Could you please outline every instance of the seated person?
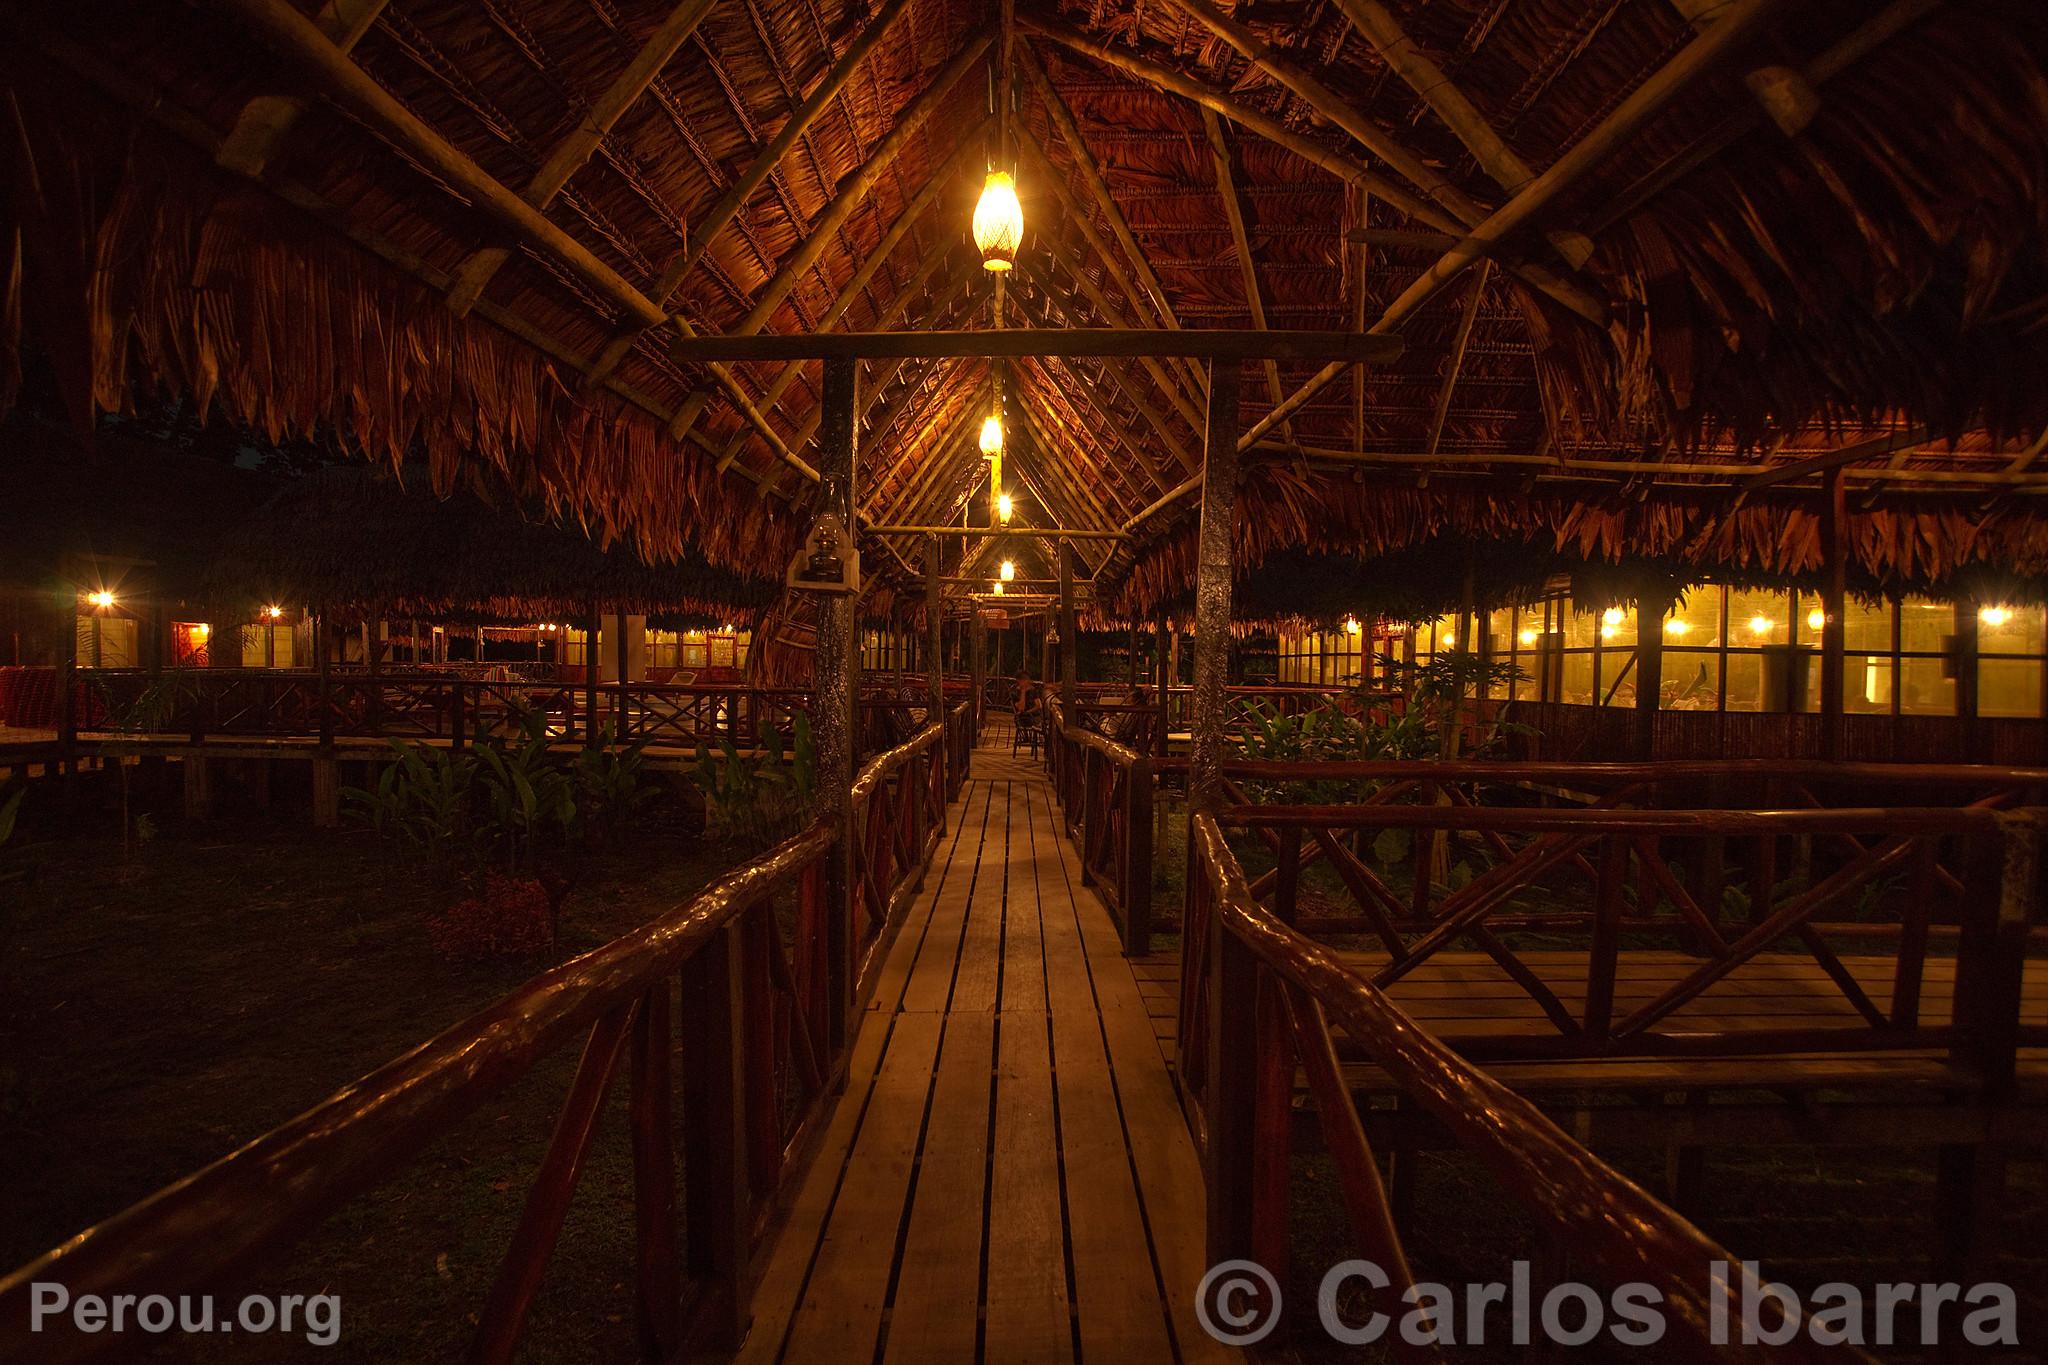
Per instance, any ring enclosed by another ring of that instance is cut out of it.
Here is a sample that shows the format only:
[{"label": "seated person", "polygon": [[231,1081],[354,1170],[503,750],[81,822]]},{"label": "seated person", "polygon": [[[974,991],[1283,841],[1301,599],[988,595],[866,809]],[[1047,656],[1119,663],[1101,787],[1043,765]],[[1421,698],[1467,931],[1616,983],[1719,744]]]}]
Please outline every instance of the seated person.
[{"label": "seated person", "polygon": [[1042,720],[1042,702],[1037,687],[1026,679],[1019,677],[1018,684],[1015,718],[1018,725],[1039,725]]}]

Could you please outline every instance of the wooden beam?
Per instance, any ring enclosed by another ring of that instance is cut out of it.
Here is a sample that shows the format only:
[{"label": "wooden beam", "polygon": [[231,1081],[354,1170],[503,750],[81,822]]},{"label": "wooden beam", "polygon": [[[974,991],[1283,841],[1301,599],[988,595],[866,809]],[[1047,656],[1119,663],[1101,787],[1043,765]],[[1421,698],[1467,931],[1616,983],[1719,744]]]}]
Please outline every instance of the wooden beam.
[{"label": "wooden beam", "polygon": [[[1350,22],[1405,84],[1424,102],[1472,154],[1481,169],[1511,196],[1536,177],[1534,171],[1509,147],[1454,82],[1401,27],[1394,15],[1378,0],[1336,0]],[[1591,254],[1592,242],[1582,234],[1553,231],[1547,236],[1572,268],[1582,267]]]},{"label": "wooden beam", "polygon": [[[782,260],[774,276],[756,292],[753,307],[734,329],[733,336],[752,336],[760,333],[799,281],[814,266],[845,223],[897,157],[921,129],[960,78],[980,59],[990,43],[990,35],[984,31],[971,35],[937,76],[906,106],[864,164],[840,182],[831,201],[810,224],[802,241]],[[679,436],[690,430],[709,398],[699,392],[685,400],[676,425]],[[708,355],[695,358],[707,360],[737,358]],[[687,337],[678,347],[686,347],[692,343]],[[768,358],[795,359],[795,354]]]},{"label": "wooden beam", "polygon": [[1491,262],[1482,261],[1463,309],[1453,343],[1448,365],[1437,400],[1427,441],[1426,452],[1433,455],[1437,452],[1473,329],[1487,287]]},{"label": "wooden beam", "polygon": [[693,227],[691,241],[664,272],[655,294],[665,301],[700,262],[720,235],[803,135],[835,99],[876,45],[908,7],[909,0],[890,0],[873,16],[845,51],[729,189]]},{"label": "wooden beam", "polygon": [[[215,153],[216,165],[252,178],[261,178],[284,138],[306,109],[306,100],[287,95],[259,95],[245,103],[234,125]],[[343,53],[351,51],[380,16],[389,0],[325,0],[312,22]]]},{"label": "wooden beam", "polygon": [[[1218,196],[1222,202],[1239,261],[1242,286],[1253,325],[1259,332],[1268,330],[1261,288],[1240,198],[1236,187],[1231,165],[1231,153],[1218,117],[1211,109],[1203,108],[1200,115],[1210,147]],[[1277,362],[1267,358],[1264,365],[1270,403],[1276,408],[1283,402],[1283,394]],[[1282,430],[1289,442],[1295,438],[1290,421],[1282,418]],[[1180,0],[1185,5],[1199,5],[1200,0]]]},{"label": "wooden beam", "polygon": [[[1103,173],[1074,116],[1028,43],[1016,47],[1014,56],[1038,91],[1050,122],[1058,130],[1091,197],[1097,203],[1144,290],[1135,290],[1119,276],[1119,284],[1133,301],[1146,300],[1161,323],[1172,330],[1181,327],[1170,300],[1145,251],[1113,197]],[[1186,367],[1198,388],[1203,379],[1199,368],[1190,360]],[[1113,252],[1103,254],[1106,268],[1112,268]]]},{"label": "wooden beam", "polygon": [[1125,534],[1119,531],[1083,528],[1016,526],[994,528],[982,526],[961,526],[946,524],[909,524],[897,525],[877,524],[865,528],[873,533],[883,535],[931,536],[997,536],[1005,534],[1030,535],[1056,540],[1121,540]]},{"label": "wooden beam", "polygon": [[698,336],[677,341],[671,349],[678,362],[771,362],[807,359],[943,358],[948,357],[1013,358],[1044,356],[1187,356],[1234,360],[1343,360],[1353,363],[1382,363],[1398,358],[1403,348],[1398,337],[1344,332],[1287,330],[1259,331],[1217,329],[1153,330],[1099,328],[954,331]]},{"label": "wooden beam", "polygon": [[[684,0],[675,6],[617,78],[584,113],[573,130],[557,144],[523,191],[522,197],[536,209],[544,209],[603,142],[617,122],[638,99],[712,9],[717,0]],[[449,294],[449,305],[459,315],[466,313],[512,253],[508,246],[488,246],[471,253],[455,270],[456,281]]]},{"label": "wooden beam", "polygon": [[[836,1047],[845,1043],[857,981],[852,916],[855,858],[850,790],[858,759],[858,669],[856,601],[852,594],[823,594],[815,597],[814,699],[812,721],[816,758],[818,815],[836,826],[837,838],[826,860],[826,907],[831,918],[825,929],[831,1044]],[[818,447],[822,478],[817,507],[850,528],[858,501],[856,485],[858,474],[858,366],[848,359],[827,363],[822,386],[825,417]]]},{"label": "wooden beam", "polygon": [[1776,465],[1746,477],[1740,485],[1747,492],[1795,480],[1874,457],[1907,451],[1928,438],[1925,426],[1913,426],[1882,436],[1849,444],[1835,450]]},{"label": "wooden beam", "polygon": [[[1820,103],[1818,94],[1802,73],[1781,65],[1759,66],[1745,74],[1744,80],[1759,106],[1785,136],[1792,137],[1803,131],[1817,113]],[[1670,0],[1673,9],[1697,31],[1704,31],[1716,20],[1727,0]]]},{"label": "wooden beam", "polygon": [[1382,333],[1400,325],[1446,284],[1515,233],[1532,224],[1558,198],[1635,137],[1680,94],[1791,7],[1793,0],[1732,0],[1724,17],[1628,95],[1614,110],[1518,194],[1471,231],[1413,283],[1388,307],[1372,330]]},{"label": "wooden beam", "polygon": [[1484,210],[1464,192],[1294,61],[1259,39],[1249,28],[1226,16],[1204,0],[1175,0],[1177,6],[1246,58],[1254,66],[1304,102],[1314,112],[1352,137],[1385,165],[1464,224],[1475,223],[1485,216]]},{"label": "wooden beam", "polygon": [[[1387,177],[1182,74],[1040,16],[1022,16],[1023,27],[1163,91],[1182,96],[1283,147],[1348,184],[1358,185],[1428,227],[1460,236],[1461,246],[1469,236],[1463,222]],[[1519,279],[1596,326],[1606,325],[1606,304],[1588,291],[1533,264],[1519,262],[1510,267]]]},{"label": "wooden beam", "polygon": [[1193,812],[1214,811],[1225,799],[1221,767],[1227,756],[1228,660],[1231,635],[1240,366],[1233,360],[1217,360],[1212,366],[1205,443],[1204,477],[1194,585],[1197,639],[1192,710],[1194,719],[1188,783],[1189,805]]}]

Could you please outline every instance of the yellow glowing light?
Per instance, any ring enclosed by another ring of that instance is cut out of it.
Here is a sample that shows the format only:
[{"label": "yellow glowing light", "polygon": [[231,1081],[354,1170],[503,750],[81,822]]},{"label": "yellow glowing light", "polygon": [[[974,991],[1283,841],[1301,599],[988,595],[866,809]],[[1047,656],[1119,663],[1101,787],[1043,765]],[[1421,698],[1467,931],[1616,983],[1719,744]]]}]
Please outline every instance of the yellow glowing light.
[{"label": "yellow glowing light", "polygon": [[985,269],[996,272],[1008,271],[1012,266],[1022,239],[1023,224],[1021,206],[1013,177],[1005,171],[990,171],[973,216],[973,238],[982,256]]},{"label": "yellow glowing light", "polygon": [[1014,508],[1013,499],[1009,493],[1001,493],[998,497],[998,519],[1005,523],[1009,522],[1013,516]]},{"label": "yellow glowing light", "polygon": [[1001,562],[999,570],[1000,579],[1005,582],[1014,580],[1015,574],[1015,566],[1014,561],[1006,559]]},{"label": "yellow glowing light", "polygon": [[1347,617],[1344,624],[1345,631],[1348,635],[1357,636],[1362,634],[1362,624],[1354,618]]},{"label": "yellow glowing light", "polygon": [[1808,613],[1805,619],[1805,623],[1810,630],[1819,631],[1824,629],[1826,622],[1826,618],[1824,610],[1820,608],[1813,608]]},{"label": "yellow glowing light", "polygon": [[1995,628],[2005,626],[2012,620],[2013,614],[2010,608],[1999,606],[1988,606],[1980,609],[1979,618],[1981,623]]},{"label": "yellow glowing light", "polygon": [[1600,629],[1601,638],[1610,640],[1616,638],[1619,633],[1619,627],[1612,624],[1603,624]]},{"label": "yellow glowing light", "polygon": [[1681,619],[1674,618],[1666,621],[1663,626],[1663,630],[1666,635],[1677,636],[1685,636],[1691,628],[1689,623]]},{"label": "yellow glowing light", "polygon": [[1005,591],[1004,584],[1001,580],[993,582],[991,586],[994,595],[1003,595]]},{"label": "yellow glowing light", "polygon": [[1000,416],[992,412],[985,420],[980,430],[979,447],[982,454],[986,457],[992,457],[1000,454],[1003,450],[1004,434]]},{"label": "yellow glowing light", "polygon": [[1776,623],[1767,616],[1759,614],[1749,619],[1748,628],[1752,634],[1759,636],[1769,635],[1775,628]]},{"label": "yellow glowing light", "polygon": [[1526,629],[1519,632],[1518,639],[1523,646],[1532,646],[1536,644],[1539,637],[1538,632],[1532,629]]},{"label": "yellow glowing light", "polygon": [[116,603],[115,595],[110,591],[102,589],[91,593],[88,598],[92,606],[99,608],[110,608]]},{"label": "yellow glowing light", "polygon": [[284,613],[282,607],[277,605],[270,605],[265,608],[265,615],[270,619],[275,620],[281,618]]},{"label": "yellow glowing light", "polygon": [[1619,607],[1609,607],[1603,614],[1603,624],[1608,627],[1617,628],[1626,621],[1626,611]]},{"label": "yellow glowing light", "polygon": [[191,629],[191,633],[195,638],[204,639],[210,636],[210,625],[203,623],[197,623]]}]

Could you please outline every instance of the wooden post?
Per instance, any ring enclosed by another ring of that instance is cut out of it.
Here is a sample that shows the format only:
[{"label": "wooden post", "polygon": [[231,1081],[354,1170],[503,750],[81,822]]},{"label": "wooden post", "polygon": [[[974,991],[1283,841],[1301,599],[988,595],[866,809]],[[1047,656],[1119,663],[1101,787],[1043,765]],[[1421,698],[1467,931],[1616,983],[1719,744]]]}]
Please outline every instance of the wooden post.
[{"label": "wooden post", "polygon": [[324,605],[316,606],[311,631],[318,681],[318,748],[312,764],[312,818],[315,828],[334,828],[340,824],[339,770],[334,747],[331,668],[332,634],[328,613]]},{"label": "wooden post", "polygon": [[1155,613],[1153,634],[1154,654],[1154,677],[1158,710],[1158,716],[1152,749],[1157,756],[1164,757],[1168,752],[1170,725],[1170,692],[1173,679],[1169,669],[1167,653],[1167,633],[1163,609]]},{"label": "wooden post", "polygon": [[1073,550],[1066,541],[1058,541],[1054,550],[1058,559],[1060,655],[1060,675],[1063,721],[1073,724],[1078,690],[1078,647],[1076,617],[1073,589],[1072,562]]},{"label": "wooden post", "polygon": [[66,780],[65,797],[68,803],[72,793],[72,778],[75,773],[78,724],[77,690],[78,686],[77,593],[67,585],[60,587],[59,598],[62,609],[61,651],[58,681],[60,765]]},{"label": "wooden post", "polygon": [[943,722],[945,718],[944,686],[943,613],[942,601],[943,581],[940,559],[940,543],[936,534],[926,537],[925,625],[926,667],[928,681],[930,719]]},{"label": "wooden post", "polygon": [[986,624],[977,611],[971,622],[969,640],[971,684],[973,695],[971,705],[971,721],[974,735],[978,739],[981,729],[988,670],[987,648],[988,638]]},{"label": "wooden post", "polygon": [[586,615],[586,638],[585,661],[586,669],[585,694],[586,743],[594,742],[598,733],[599,652],[600,647],[601,617],[597,599],[593,597],[589,603]]},{"label": "wooden post", "polygon": [[1662,591],[1639,599],[1637,617],[1636,680],[1634,754],[1641,761],[1654,761],[1656,722],[1661,703],[1663,658],[1663,618],[1673,602]]},{"label": "wooden post", "polygon": [[1843,757],[1845,741],[1845,689],[1847,516],[1845,497],[1845,467],[1839,466],[1827,471],[1821,523],[1821,544],[1823,564],[1820,704],[1822,759],[1837,761]]},{"label": "wooden post", "polygon": [[[1207,1123],[1204,1170],[1207,1199],[1207,1261],[1212,1265],[1253,1255],[1254,1215],[1253,1177],[1256,1146],[1256,1096],[1260,1071],[1256,1022],[1258,963],[1251,950],[1226,928],[1222,914],[1208,915],[1210,966],[1208,1013],[1207,1062],[1203,1108]],[[1210,433],[1216,434],[1214,395],[1218,386],[1230,388],[1235,409],[1236,364],[1212,369]],[[1208,632],[1198,623],[1197,655],[1198,683],[1206,654],[1214,653]],[[1204,720],[1198,711],[1196,720],[1197,744]],[[1198,585],[1198,610],[1204,601]],[[1229,443],[1234,456],[1234,433]]]},{"label": "wooden post", "polygon": [[689,1041],[684,1051],[683,1094],[685,1247],[690,1278],[707,1284],[707,1345],[712,1349],[736,1350],[748,1327],[747,1278],[752,1222],[748,1173],[741,936],[741,924],[730,921],[684,964],[681,974],[681,1036]]},{"label": "wooden post", "polygon": [[[812,717],[820,816],[836,825],[839,840],[827,856],[823,912],[828,956],[827,982],[829,1053],[838,1056],[848,1038],[855,990],[851,914],[853,836],[849,791],[854,773],[857,712],[856,600],[850,594],[831,594],[818,598],[814,668],[815,711]],[[821,487],[816,506],[818,516],[835,515],[845,527],[854,525],[858,395],[857,361],[824,361],[818,458]]]},{"label": "wooden post", "polygon": [[614,741],[621,744],[626,742],[629,730],[628,701],[628,647],[625,610],[622,604],[616,604],[617,629],[614,652],[617,667],[616,710],[614,721]]},{"label": "wooden post", "polygon": [[1958,725],[1963,741],[1958,759],[1965,762],[1977,761],[1981,756],[1979,713],[1980,709],[1979,606],[1974,595],[1958,598],[1954,608],[1955,672],[1955,702]]},{"label": "wooden post", "polygon": [[1241,365],[1234,361],[1212,362],[1206,422],[1204,480],[1201,497],[1195,588],[1196,642],[1194,689],[1191,708],[1192,752],[1188,783],[1190,812],[1212,809],[1222,804],[1221,765],[1225,756],[1237,448]]}]

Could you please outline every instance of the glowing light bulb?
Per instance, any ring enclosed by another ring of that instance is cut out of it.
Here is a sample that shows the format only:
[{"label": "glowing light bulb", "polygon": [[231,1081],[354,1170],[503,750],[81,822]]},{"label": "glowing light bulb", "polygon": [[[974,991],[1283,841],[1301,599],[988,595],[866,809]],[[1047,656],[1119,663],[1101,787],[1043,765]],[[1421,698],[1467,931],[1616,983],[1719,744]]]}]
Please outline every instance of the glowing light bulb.
[{"label": "glowing light bulb", "polygon": [[192,628],[192,633],[195,638],[202,639],[207,639],[210,635],[210,625],[203,623],[197,623]]},{"label": "glowing light bulb", "polygon": [[1610,627],[1618,627],[1626,621],[1626,611],[1619,607],[1609,607],[1603,614],[1603,625]]},{"label": "glowing light bulb", "polygon": [[1612,624],[1604,623],[1600,628],[1600,634],[1603,639],[1614,639],[1619,633],[1619,626]]},{"label": "glowing light bulb", "polygon": [[1532,646],[1536,644],[1539,637],[1538,632],[1532,629],[1526,629],[1519,632],[1518,639],[1523,646]]},{"label": "glowing light bulb", "polygon": [[985,420],[981,428],[979,438],[979,447],[984,457],[990,457],[1000,454],[1003,449],[1004,433],[999,414],[992,412]]},{"label": "glowing light bulb", "polygon": [[1982,624],[1994,627],[2002,627],[2012,620],[2013,614],[2010,608],[1999,606],[1988,606],[1980,609],[1979,618]]},{"label": "glowing light bulb", "polygon": [[1663,628],[1664,634],[1672,636],[1683,636],[1689,633],[1691,628],[1688,622],[1675,618],[1665,622]]},{"label": "glowing light bulb", "polygon": [[265,613],[267,617],[273,620],[281,618],[284,613],[282,607],[277,605],[270,605],[265,608]]},{"label": "glowing light bulb", "polygon": [[1769,635],[1775,628],[1775,622],[1767,616],[1759,614],[1749,619],[1748,628],[1752,634],[1759,636]]},{"label": "glowing light bulb", "polygon": [[102,589],[91,593],[88,598],[92,606],[99,608],[109,608],[113,606],[116,600],[114,594],[110,591]]},{"label": "glowing light bulb", "polygon": [[1014,580],[1015,574],[1015,566],[1014,561],[1005,559],[1001,562],[999,570],[1000,579],[1005,582]]},{"label": "glowing light bulb", "polygon": [[1005,523],[1009,522],[1013,516],[1014,508],[1013,499],[1009,493],[1001,493],[998,497],[998,519]]},{"label": "glowing light bulb", "polygon": [[1826,616],[1824,610],[1820,608],[1812,608],[1806,616],[1805,623],[1809,629],[1815,631],[1822,631],[1826,624]]},{"label": "glowing light bulb", "polygon": [[994,272],[1007,271],[1013,266],[1020,243],[1023,229],[1021,206],[1013,176],[1006,172],[990,171],[974,213],[972,230],[975,243],[983,258],[984,269]]},{"label": "glowing light bulb", "polygon": [[991,584],[993,595],[1004,595],[1005,590],[1003,581],[997,580]]},{"label": "glowing light bulb", "polygon": [[1362,634],[1362,624],[1354,618],[1347,617],[1344,624],[1345,631],[1348,635],[1357,636]]}]

